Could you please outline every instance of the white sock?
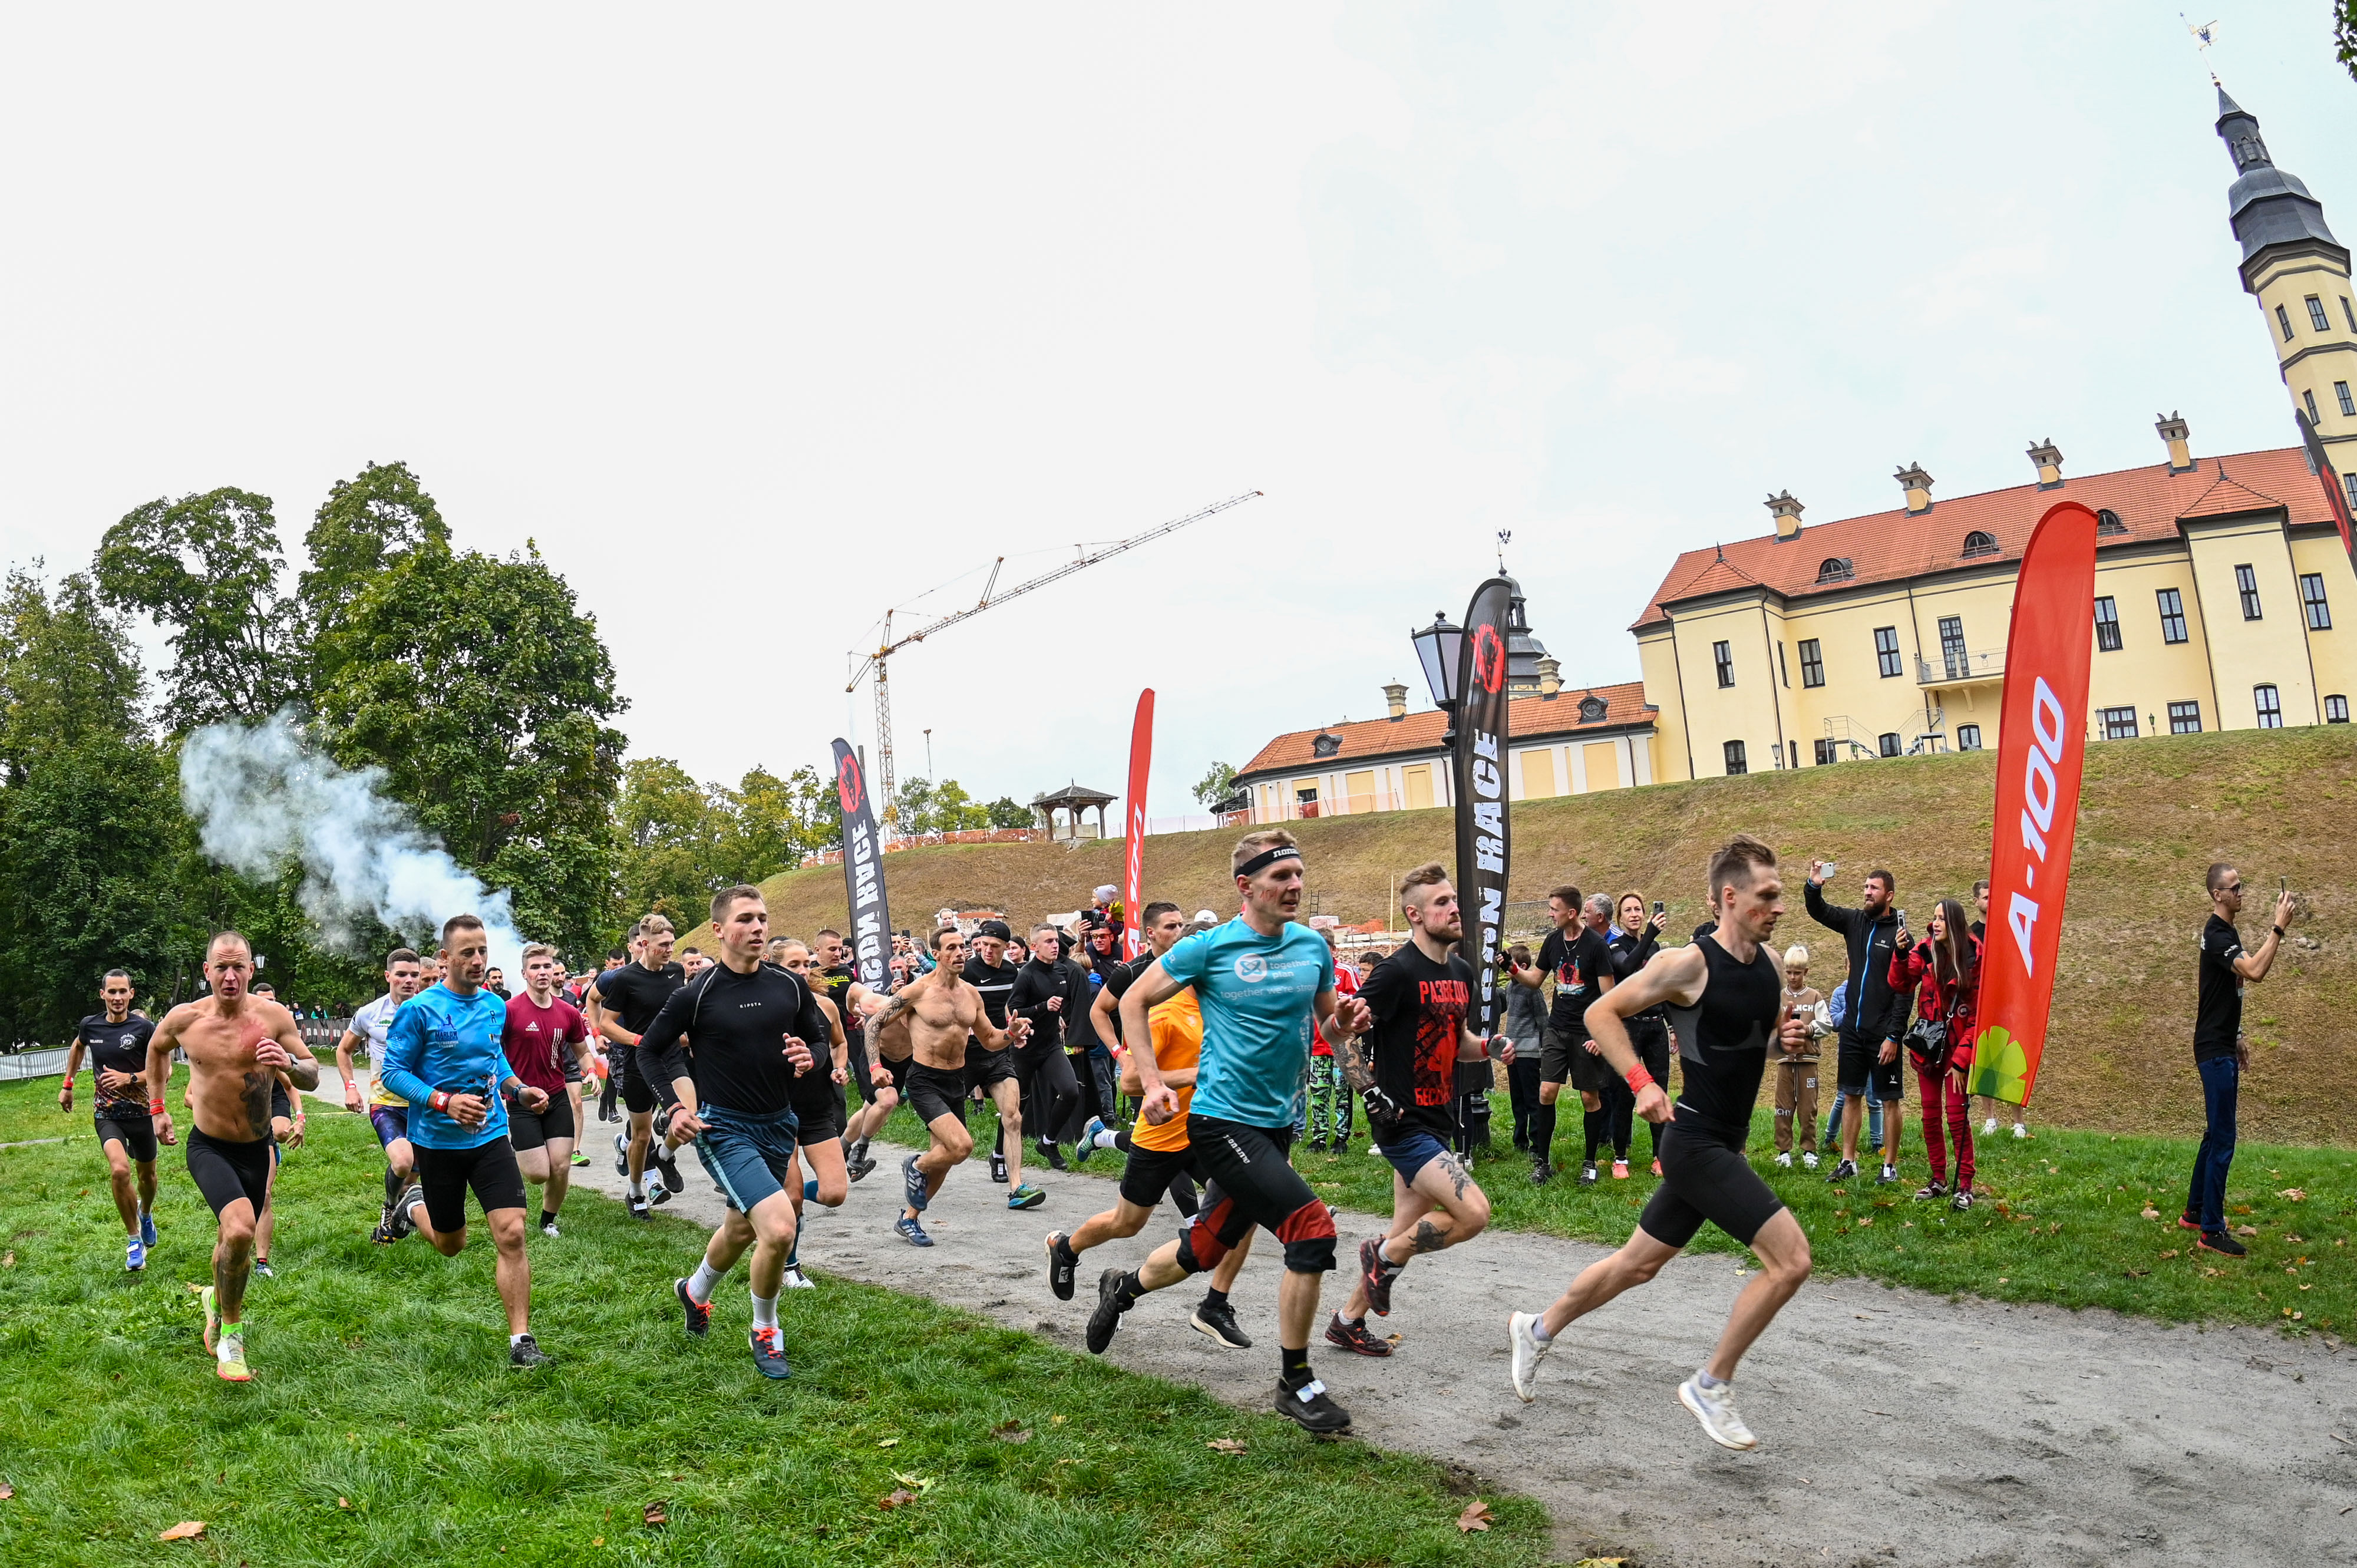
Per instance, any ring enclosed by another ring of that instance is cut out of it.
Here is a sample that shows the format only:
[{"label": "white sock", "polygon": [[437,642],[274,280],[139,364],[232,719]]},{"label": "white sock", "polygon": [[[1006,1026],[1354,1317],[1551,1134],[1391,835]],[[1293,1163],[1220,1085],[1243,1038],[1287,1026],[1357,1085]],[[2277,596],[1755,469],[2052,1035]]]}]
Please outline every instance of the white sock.
[{"label": "white sock", "polygon": [[511,1334],[511,1349],[518,1345],[524,1339],[530,1337],[528,1331],[524,1333]]},{"label": "white sock", "polygon": [[757,1329],[780,1327],[777,1315],[778,1302],[777,1297],[764,1298],[752,1294],[753,1328]]},{"label": "white sock", "polygon": [[642,1179],[633,1177],[629,1184],[629,1194],[634,1197],[644,1197]]},{"label": "white sock", "polygon": [[1117,1147],[1118,1133],[1111,1129],[1105,1129],[1099,1132],[1092,1142],[1094,1147],[1101,1149],[1110,1149]]},{"label": "white sock", "polygon": [[688,1282],[688,1294],[700,1306],[708,1305],[717,1284],[723,1277],[723,1273],[713,1269],[707,1262],[700,1260],[697,1267]]}]

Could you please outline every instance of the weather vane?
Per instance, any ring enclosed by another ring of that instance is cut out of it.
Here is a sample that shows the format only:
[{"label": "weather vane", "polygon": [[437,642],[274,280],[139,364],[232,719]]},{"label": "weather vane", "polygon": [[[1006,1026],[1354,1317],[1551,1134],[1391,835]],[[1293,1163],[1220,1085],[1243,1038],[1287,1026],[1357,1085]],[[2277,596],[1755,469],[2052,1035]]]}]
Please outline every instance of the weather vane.
[{"label": "weather vane", "polygon": [[2189,33],[2196,39],[2198,51],[2207,52],[2215,42],[2218,24],[2214,20],[2201,24],[2193,24],[2180,12],[2180,20],[2185,21]]},{"label": "weather vane", "polygon": [[1506,575],[1506,569],[1503,558],[1504,548],[1511,542],[1512,530],[1498,530],[1496,535],[1498,551],[1499,573],[1501,576]]}]

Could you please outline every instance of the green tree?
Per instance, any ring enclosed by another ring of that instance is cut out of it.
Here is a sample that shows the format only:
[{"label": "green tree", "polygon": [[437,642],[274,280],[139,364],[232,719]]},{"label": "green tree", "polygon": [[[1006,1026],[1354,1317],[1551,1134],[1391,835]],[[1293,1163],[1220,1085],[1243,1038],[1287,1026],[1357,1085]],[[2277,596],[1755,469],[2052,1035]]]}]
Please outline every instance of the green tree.
[{"label": "green tree", "polygon": [[399,555],[358,590],[339,625],[322,628],[317,666],[325,673],[312,701],[328,749],[347,766],[377,765],[386,771],[389,793],[408,805],[463,865],[511,894],[522,929],[584,956],[617,926],[615,874],[620,847],[613,813],[621,777],[622,734],[604,722],[622,710],[610,660],[592,618],[577,612],[572,588],[531,547],[503,560],[428,541]]},{"label": "green tree", "polygon": [[1032,827],[1037,824],[1038,817],[1033,809],[1017,801],[1011,797],[1004,796],[989,803],[986,809],[988,826],[998,829]]},{"label": "green tree", "polygon": [[834,789],[807,765],[783,779],[759,767],[746,773],[736,789],[716,791],[727,823],[719,869],[726,880],[751,883],[800,865],[805,854],[839,845],[842,808]]},{"label": "green tree", "polygon": [[380,573],[410,553],[429,543],[447,548],[449,533],[435,502],[404,462],[381,465],[371,462],[353,479],[337,481],[317,511],[304,542],[311,565],[300,576],[296,595],[315,631],[338,624],[353,598]]},{"label": "green tree", "polygon": [[992,826],[989,808],[974,800],[955,779],[945,779],[937,784],[920,778],[901,781],[899,795],[899,820],[902,832],[914,834],[974,830]]},{"label": "green tree", "polygon": [[660,911],[683,927],[701,915],[712,890],[722,883],[718,869],[727,822],[708,791],[673,759],[660,757],[633,758],[624,766],[616,812],[620,842],[619,866],[623,924],[649,911]]},{"label": "green tree", "polygon": [[2357,0],[2334,0],[2331,22],[2336,58],[2353,79],[2357,79]]},{"label": "green tree", "polygon": [[1208,809],[1216,809],[1221,802],[1230,798],[1233,794],[1236,771],[1232,765],[1215,760],[1205,774],[1193,787],[1192,793],[1199,802]]},{"label": "green tree", "polygon": [[230,487],[173,501],[160,499],[132,510],[105,532],[92,568],[99,598],[111,609],[143,613],[166,628],[174,657],[161,716],[167,729],[182,732],[223,717],[259,719],[300,695],[302,639],[296,606],[278,590],[285,562],[270,499]]}]

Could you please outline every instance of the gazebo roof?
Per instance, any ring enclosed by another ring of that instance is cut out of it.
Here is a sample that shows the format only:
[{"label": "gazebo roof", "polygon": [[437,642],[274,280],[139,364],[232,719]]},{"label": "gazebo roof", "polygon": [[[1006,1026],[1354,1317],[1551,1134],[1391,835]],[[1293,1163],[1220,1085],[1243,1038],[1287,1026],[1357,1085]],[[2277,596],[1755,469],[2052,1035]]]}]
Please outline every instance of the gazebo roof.
[{"label": "gazebo roof", "polygon": [[1062,789],[1036,796],[1031,803],[1036,807],[1049,808],[1098,808],[1111,803],[1117,796],[1071,782]]}]

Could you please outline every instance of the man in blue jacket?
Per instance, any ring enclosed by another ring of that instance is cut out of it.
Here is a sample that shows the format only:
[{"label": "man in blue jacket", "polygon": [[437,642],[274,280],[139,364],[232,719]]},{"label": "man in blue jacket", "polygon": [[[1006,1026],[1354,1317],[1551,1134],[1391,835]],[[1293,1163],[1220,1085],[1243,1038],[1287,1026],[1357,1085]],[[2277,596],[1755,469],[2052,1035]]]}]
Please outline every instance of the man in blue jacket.
[{"label": "man in blue jacket", "polygon": [[529,1331],[530,1271],[525,1250],[526,1189],[510,1141],[503,1093],[536,1112],[546,1108],[547,1094],[512,1074],[502,1046],[507,1005],[481,984],[488,966],[488,937],[480,919],[463,913],[446,920],[441,938],[446,977],[401,1005],[388,1035],[380,1080],[410,1105],[409,1137],[415,1152],[415,1179],[396,1204],[396,1214],[445,1256],[456,1256],[466,1245],[466,1194],[471,1188],[490,1229],[497,1252],[495,1281],[508,1316],[512,1366],[530,1368],[550,1362]]},{"label": "man in blue jacket", "polygon": [[1803,899],[1810,918],[1846,938],[1848,968],[1842,984],[1846,1007],[1838,1034],[1838,1090],[1846,1099],[1841,1132],[1841,1157],[1827,1180],[1835,1184],[1857,1176],[1857,1149],[1869,1085],[1883,1112],[1885,1138],[1878,1183],[1886,1185],[1898,1180],[1896,1162],[1903,1121],[1902,1069],[1899,1038],[1906,1025],[1910,998],[1904,991],[1895,993],[1888,981],[1891,953],[1902,919],[1892,908],[1896,880],[1887,869],[1871,870],[1863,886],[1861,908],[1854,909],[1827,904],[1821,888],[1829,867],[1821,860],[1812,860]]}]

